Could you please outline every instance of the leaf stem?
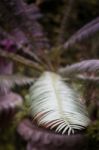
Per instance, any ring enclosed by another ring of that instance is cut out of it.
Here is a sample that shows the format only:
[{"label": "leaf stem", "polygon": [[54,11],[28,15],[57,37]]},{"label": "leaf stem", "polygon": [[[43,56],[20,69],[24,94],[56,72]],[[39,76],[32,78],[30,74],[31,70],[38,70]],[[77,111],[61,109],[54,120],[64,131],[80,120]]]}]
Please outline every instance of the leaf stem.
[{"label": "leaf stem", "polygon": [[0,47],[0,57],[1,57],[12,60],[12,61],[20,63],[24,65],[33,69],[35,69],[39,71],[43,71],[44,69],[44,68],[36,63],[25,58],[16,54],[8,52],[6,52],[2,49]]}]

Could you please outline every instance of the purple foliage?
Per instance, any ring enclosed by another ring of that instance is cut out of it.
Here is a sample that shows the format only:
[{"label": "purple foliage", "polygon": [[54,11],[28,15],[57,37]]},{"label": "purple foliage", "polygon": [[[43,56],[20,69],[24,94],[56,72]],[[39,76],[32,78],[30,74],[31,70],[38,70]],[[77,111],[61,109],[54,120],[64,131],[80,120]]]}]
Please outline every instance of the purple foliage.
[{"label": "purple foliage", "polygon": [[[0,48],[5,51],[10,52],[11,52],[15,53],[17,49],[15,44],[12,40],[8,39],[3,39],[1,40],[0,41]],[[14,69],[12,69],[13,67],[12,63],[7,60],[3,59],[5,58],[0,58],[0,74],[12,74],[12,70]]]},{"label": "purple foliage", "polygon": [[15,44],[12,40],[6,39],[2,40],[0,42],[0,47],[4,50],[10,52],[16,52],[17,49]]},{"label": "purple foliage", "polygon": [[28,119],[24,119],[23,122],[22,120],[18,127],[18,132],[25,141],[28,141],[27,148],[27,150],[35,150],[33,149],[38,150],[60,150],[60,149],[64,150],[68,149],[69,150],[83,150],[86,146],[87,148],[87,137],[81,132],[77,134],[71,136],[65,135],[55,134],[54,132],[44,129],[46,128],[39,127],[32,121]]},{"label": "purple foliage", "polygon": [[96,71],[99,72],[99,59],[93,59],[91,60],[86,60],[70,65],[69,65],[64,68],[59,70],[59,73],[62,74],[64,75],[62,76],[67,76],[70,75],[68,76],[72,75],[70,76],[77,74],[86,72],[90,73],[94,72],[95,74]]},{"label": "purple foliage", "polygon": [[[22,0],[3,0],[1,1],[0,2],[0,26],[6,31],[10,33],[10,35],[12,35],[16,41],[16,42],[21,44],[21,42],[24,43],[28,43],[29,47],[32,47],[33,50],[38,54],[38,53],[42,53],[44,49],[48,49],[49,47],[49,41],[46,36],[41,25],[38,21],[38,19],[43,15],[39,12],[39,8],[34,4],[29,5]],[[17,33],[16,31],[17,29]],[[5,17],[2,17],[3,16]]]},{"label": "purple foliage", "polygon": [[99,17],[96,18],[84,26],[68,39],[63,46],[66,50],[67,49],[72,46],[78,42],[80,42],[89,38],[90,37],[91,37],[98,32],[99,32]]}]

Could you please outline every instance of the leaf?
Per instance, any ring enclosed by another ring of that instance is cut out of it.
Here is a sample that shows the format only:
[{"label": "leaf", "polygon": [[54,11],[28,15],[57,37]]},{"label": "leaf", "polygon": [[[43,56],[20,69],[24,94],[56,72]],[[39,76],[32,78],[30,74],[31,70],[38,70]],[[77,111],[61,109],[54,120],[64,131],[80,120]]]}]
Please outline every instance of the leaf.
[{"label": "leaf", "polygon": [[99,60],[98,59],[94,59],[92,60],[86,60],[70,65],[66,66],[65,68],[59,69],[59,73],[63,76],[74,76],[76,74],[84,72],[89,72],[90,73],[94,72],[99,71]]},{"label": "leaf", "polygon": [[[41,13],[39,11],[38,7],[34,4],[29,5],[22,0],[3,0],[1,1],[0,2],[0,16],[1,14],[0,21],[0,25],[6,30],[10,32],[10,34],[14,36],[18,42],[22,41],[20,42],[28,43],[37,54],[40,50],[41,50],[49,48],[49,43],[48,39],[47,39],[42,27],[38,21],[37,20],[40,16],[41,18]],[[8,23],[9,21],[9,25]]]},{"label": "leaf", "polygon": [[78,75],[76,78],[76,79],[81,81],[85,81],[85,83],[88,82],[92,82],[98,84],[99,84],[99,77],[92,76],[82,75]]},{"label": "leaf", "polygon": [[23,139],[27,141],[30,140],[31,137],[32,139],[33,131],[35,131],[36,127],[33,123],[32,125],[32,121],[31,123],[29,119],[23,119],[25,120],[21,120],[20,124],[18,126],[18,130],[17,128],[18,133],[22,136]]},{"label": "leaf", "polygon": [[0,75],[0,91],[6,93],[7,93],[7,91],[11,88],[15,86],[13,85],[20,85],[18,86],[29,84],[34,82],[34,79],[29,77],[18,75]]},{"label": "leaf", "polygon": [[60,132],[63,134],[66,132],[68,132],[68,136],[70,133],[74,133],[74,130],[80,130],[88,126],[89,122],[88,114],[84,105],[80,100],[80,99],[77,93],[66,84],[65,83],[60,76],[54,73],[50,72],[44,72],[44,73],[34,84],[30,89],[30,105],[31,112],[35,120],[36,118],[38,123],[38,124],[44,126],[44,127],[48,127],[51,129],[56,128],[55,132]]},{"label": "leaf", "polygon": [[17,52],[19,49],[20,53],[21,51],[26,54],[33,58],[34,60],[40,63],[41,63],[41,61],[36,54],[32,51],[30,46],[29,45],[27,46],[24,45],[29,43],[24,39],[25,35],[23,37],[22,34],[24,33],[20,33],[22,32],[16,29],[17,30],[13,32],[14,36],[13,36],[5,31],[0,27],[0,39],[1,37],[0,41],[1,39],[0,43],[1,45],[1,41],[4,39],[8,39],[14,42],[14,45],[16,45]]},{"label": "leaf", "polygon": [[78,42],[80,42],[87,39],[88,38],[92,36],[96,33],[99,32],[99,17],[96,18],[89,23],[87,24],[75,33],[74,34],[74,35],[69,38],[65,43],[63,46],[65,50],[66,49],[72,46]]},{"label": "leaf", "polygon": [[[6,118],[3,116],[7,116],[8,118],[7,114],[10,114],[10,118],[12,114],[13,116],[13,113],[16,113],[14,112],[19,110],[18,109],[22,108],[23,100],[21,96],[16,93],[14,93],[10,91],[11,92],[4,94],[6,95],[0,95],[0,119],[2,118],[4,122],[4,118]],[[0,120],[0,125],[3,123],[2,120]],[[9,117],[8,119],[10,119]]]},{"label": "leaf", "polygon": [[14,62],[20,63],[33,69],[35,69],[39,71],[42,71],[43,67],[42,66],[38,65],[39,64],[35,62],[25,58],[25,57],[20,56],[20,55],[5,51],[2,51],[4,50],[0,48],[0,57],[2,57],[13,61]]}]

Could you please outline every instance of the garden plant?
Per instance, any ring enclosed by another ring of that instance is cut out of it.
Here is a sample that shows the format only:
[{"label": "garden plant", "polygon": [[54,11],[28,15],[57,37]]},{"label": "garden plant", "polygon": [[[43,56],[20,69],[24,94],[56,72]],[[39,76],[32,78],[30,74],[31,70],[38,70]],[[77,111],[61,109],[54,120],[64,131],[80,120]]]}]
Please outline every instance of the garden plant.
[{"label": "garden plant", "polygon": [[[65,30],[74,2],[75,1],[71,0],[68,3],[67,10],[64,14],[61,22],[60,31],[57,42],[53,45],[50,41],[46,36],[47,34],[39,20],[43,17],[38,8],[38,4],[28,4],[22,0],[2,0],[0,3],[0,70],[0,111],[4,111],[8,113],[11,108],[15,109],[17,107],[22,109],[22,99],[18,94],[17,97],[13,96],[12,87],[17,86],[25,85],[29,84],[29,90],[26,96],[27,101],[29,108],[29,116],[19,124],[18,131],[21,136],[28,142],[27,146],[27,150],[31,150],[35,149],[40,150],[57,149],[84,150],[87,146],[87,139],[84,133],[88,126],[92,124],[92,120],[88,111],[88,107],[90,103],[83,95],[83,89],[87,83],[96,84],[99,80],[99,59],[91,59],[83,60],[79,62],[71,64],[67,64],[65,57],[68,53],[68,51],[77,47],[77,44],[83,43],[91,38],[95,36],[99,36],[99,17],[94,18],[93,20],[89,22],[77,31],[72,35],[65,41]],[[13,66],[16,66],[20,64],[25,68],[21,75],[16,73]]]}]

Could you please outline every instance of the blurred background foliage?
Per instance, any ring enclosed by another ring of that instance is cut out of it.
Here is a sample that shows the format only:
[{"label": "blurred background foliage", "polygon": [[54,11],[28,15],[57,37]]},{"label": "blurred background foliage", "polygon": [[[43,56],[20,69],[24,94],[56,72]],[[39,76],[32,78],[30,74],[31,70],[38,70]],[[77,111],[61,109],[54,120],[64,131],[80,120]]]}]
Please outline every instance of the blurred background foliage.
[{"label": "blurred background foliage", "polygon": [[[64,12],[66,11],[66,8],[68,4],[68,0],[26,0],[28,4],[29,3],[36,3],[40,9],[41,13],[42,12],[43,16],[40,20],[40,22],[43,26],[49,38],[51,43],[55,45],[55,44],[58,45],[58,36],[60,32],[60,27]],[[69,20],[64,33],[65,39],[69,38],[73,33],[85,24],[93,19],[98,16],[99,16],[99,0],[74,0],[74,2],[71,13],[69,17]],[[99,150],[99,104],[98,104],[98,108],[96,104],[96,103],[99,103],[99,91],[99,86],[94,86],[86,83],[87,94],[87,98],[86,96],[86,92],[84,93],[86,98],[87,99],[91,99],[92,102],[89,108],[89,112],[93,118],[93,122],[95,118],[97,120],[93,125],[89,127],[86,134],[89,138],[89,149],[92,150]],[[27,110],[25,113],[24,110],[22,114],[22,112],[18,114],[17,115],[11,123],[5,128],[1,130],[0,128],[0,150],[25,150],[25,144],[18,136],[16,132],[16,127],[19,121],[22,117],[26,116]],[[99,37],[96,35],[93,39],[89,39],[88,41],[81,44],[77,44],[74,49],[69,49],[65,56],[62,56],[66,59],[64,60],[63,58],[63,64],[64,66],[64,61],[70,64],[76,61],[91,58],[99,58]],[[24,96],[27,91],[28,87],[25,88],[27,89],[21,89],[23,88],[16,87],[14,90]],[[17,66],[15,70],[15,71],[24,72],[24,71],[28,74],[31,74],[31,72],[28,73],[28,69],[26,70],[25,71],[22,66]]]}]

